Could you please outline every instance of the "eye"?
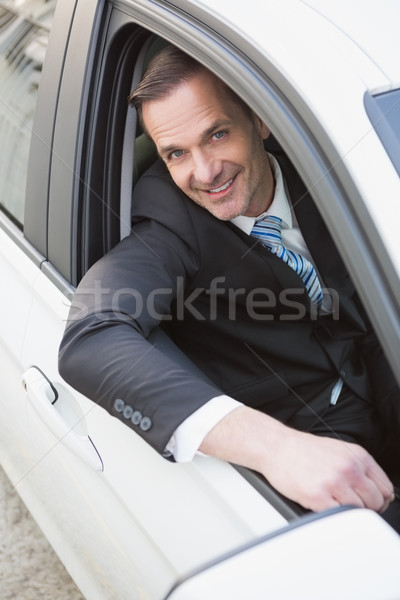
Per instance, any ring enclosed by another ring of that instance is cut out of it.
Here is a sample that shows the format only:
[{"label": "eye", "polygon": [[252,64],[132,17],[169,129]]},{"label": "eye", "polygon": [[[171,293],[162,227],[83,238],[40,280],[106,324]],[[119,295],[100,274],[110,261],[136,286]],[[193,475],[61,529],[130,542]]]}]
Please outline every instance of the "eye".
[{"label": "eye", "polygon": [[168,156],[169,159],[171,160],[179,158],[184,154],[184,151],[182,150],[173,150]]},{"label": "eye", "polygon": [[224,131],[219,131],[215,133],[214,133],[212,137],[213,139],[218,140],[222,139],[225,136],[226,132]]}]

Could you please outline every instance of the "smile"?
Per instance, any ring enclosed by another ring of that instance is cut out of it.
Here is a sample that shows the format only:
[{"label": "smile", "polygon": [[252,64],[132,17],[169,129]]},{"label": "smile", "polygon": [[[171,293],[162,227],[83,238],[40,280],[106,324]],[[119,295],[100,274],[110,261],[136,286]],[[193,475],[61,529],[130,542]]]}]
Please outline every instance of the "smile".
[{"label": "smile", "polygon": [[230,186],[233,181],[233,179],[231,179],[223,185],[221,187],[210,190],[208,190],[209,193],[214,194],[225,190]]}]

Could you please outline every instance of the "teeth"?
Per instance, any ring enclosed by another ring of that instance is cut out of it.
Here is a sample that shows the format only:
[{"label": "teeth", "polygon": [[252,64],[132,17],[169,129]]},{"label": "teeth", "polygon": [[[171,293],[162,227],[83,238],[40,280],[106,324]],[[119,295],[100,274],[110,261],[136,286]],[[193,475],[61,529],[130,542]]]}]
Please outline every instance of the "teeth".
[{"label": "teeth", "polygon": [[209,190],[209,193],[217,193],[226,189],[229,187],[233,180],[234,179],[230,179],[227,183],[220,187],[212,190]]}]

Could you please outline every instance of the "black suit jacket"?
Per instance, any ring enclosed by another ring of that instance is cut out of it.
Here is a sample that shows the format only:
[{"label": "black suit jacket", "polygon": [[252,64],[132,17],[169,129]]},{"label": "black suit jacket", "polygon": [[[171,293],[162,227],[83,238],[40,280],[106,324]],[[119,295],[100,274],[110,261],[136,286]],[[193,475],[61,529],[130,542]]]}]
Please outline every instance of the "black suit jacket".
[{"label": "black suit jacket", "polygon": [[[326,287],[333,288],[335,296],[335,313],[317,317],[310,304],[303,282],[293,270],[232,224],[221,221],[191,201],[175,186],[160,160],[144,175],[135,188],[132,234],[92,267],[78,287],[60,351],[60,372],[69,383],[136,431],[161,453],[177,426],[208,400],[222,392],[294,426],[303,427],[305,414],[322,415],[329,404],[331,391],[339,376],[344,379],[347,387],[367,402],[373,402],[374,386],[386,395],[397,393],[397,387],[378,343],[370,327],[342,261],[314,204],[297,175],[284,159],[279,159],[300,227]],[[206,379],[184,365],[150,336],[161,325],[183,351],[206,375]]]}]

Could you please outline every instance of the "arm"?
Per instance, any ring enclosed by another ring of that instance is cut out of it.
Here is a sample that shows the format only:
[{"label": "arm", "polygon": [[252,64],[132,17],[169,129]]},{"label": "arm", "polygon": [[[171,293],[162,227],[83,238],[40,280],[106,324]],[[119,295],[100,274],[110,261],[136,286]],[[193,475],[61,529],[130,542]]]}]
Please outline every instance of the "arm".
[{"label": "arm", "polygon": [[[190,272],[190,259],[184,265],[179,257],[187,255],[187,248],[177,247],[175,237],[157,254],[159,236],[138,228],[138,235],[127,239],[93,267],[81,283],[76,293],[60,351],[60,374],[74,387],[131,427],[162,454],[171,437],[182,422],[213,398],[222,394],[218,388],[182,366],[164,352],[159,343],[152,344],[147,338],[169,311],[170,304],[176,293],[176,278]],[[233,410],[215,425],[200,444],[201,452],[258,470],[282,493],[306,507],[317,510],[347,503],[382,509],[392,497],[391,483],[369,455],[358,446],[291,430],[265,414],[243,406]],[[145,431],[135,426],[115,409],[115,399],[120,399],[151,419],[152,427]],[[153,291],[155,280],[163,293],[155,296],[152,310],[142,302]],[[165,264],[158,259],[164,253]]]},{"label": "arm", "polygon": [[360,446],[329,438],[320,437],[291,429],[269,416],[243,405],[231,412],[210,431],[200,446],[201,452],[259,471],[280,492],[305,507],[315,511],[323,510],[344,504],[349,504],[383,511],[394,498],[392,484],[384,472],[369,454]]},{"label": "arm", "polygon": [[[162,242],[159,228],[148,222],[135,227],[136,234],[125,240],[91,268],[80,284],[74,297],[64,337],[60,348],[59,363],[60,373],[67,382],[132,428],[158,451],[162,453],[175,430],[181,422],[211,399],[222,394],[220,389],[188,369],[164,350],[159,340],[149,341],[152,332],[158,328],[161,321],[169,315],[171,303],[176,295],[178,276],[183,281],[195,267],[190,251],[179,238],[164,230]],[[116,409],[115,402],[118,398],[151,420],[151,428],[144,430]]]}]

